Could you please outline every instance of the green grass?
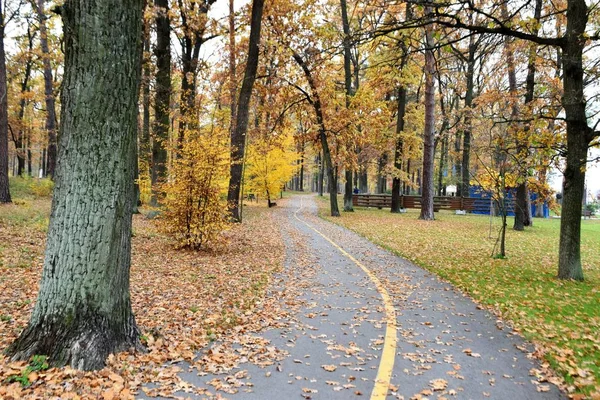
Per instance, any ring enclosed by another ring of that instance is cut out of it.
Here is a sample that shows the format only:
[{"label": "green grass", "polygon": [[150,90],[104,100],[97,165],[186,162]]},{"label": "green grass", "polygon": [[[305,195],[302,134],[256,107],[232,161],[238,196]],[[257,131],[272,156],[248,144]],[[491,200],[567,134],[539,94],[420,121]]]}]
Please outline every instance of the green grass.
[{"label": "green grass", "polygon": [[559,219],[535,219],[534,226],[522,232],[513,231],[511,217],[507,234],[507,259],[492,258],[500,223],[499,219],[473,215],[459,216],[449,212],[436,213],[436,221],[418,221],[419,210],[410,210],[405,214],[392,214],[387,210],[365,209],[357,208],[355,213],[343,213],[340,218],[328,217],[328,203],[326,198],[319,201],[322,217],[344,226],[433,272],[466,292],[481,304],[491,308],[508,321],[527,338],[540,346],[549,365],[555,369],[575,391],[587,394],[600,392],[600,220],[582,220],[582,239],[581,248],[585,282],[563,281],[556,279],[558,258]]},{"label": "green grass", "polygon": [[8,227],[19,228],[31,228],[35,230],[45,232],[47,228],[49,220],[50,201],[53,185],[52,181],[45,179],[38,179],[26,177],[12,177],[10,180],[10,188],[13,204],[0,205],[0,228],[3,224]]},{"label": "green grass", "polygon": [[33,178],[26,176],[21,177],[10,177],[10,189],[13,200],[31,200],[37,198],[46,198],[51,196],[54,185],[52,181],[46,178],[42,179]]}]

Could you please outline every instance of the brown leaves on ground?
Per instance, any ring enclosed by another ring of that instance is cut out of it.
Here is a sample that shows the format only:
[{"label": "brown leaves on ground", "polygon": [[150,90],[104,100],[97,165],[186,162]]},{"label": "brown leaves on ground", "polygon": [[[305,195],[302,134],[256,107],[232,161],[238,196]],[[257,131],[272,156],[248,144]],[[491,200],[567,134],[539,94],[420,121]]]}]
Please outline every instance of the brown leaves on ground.
[{"label": "brown leaves on ground", "polygon": [[[266,365],[281,357],[281,353],[252,333],[278,323],[279,311],[277,303],[265,298],[265,290],[273,273],[282,266],[284,249],[279,231],[268,210],[261,207],[248,207],[244,224],[237,225],[227,234],[229,243],[217,252],[199,252],[175,250],[171,242],[157,231],[153,222],[140,215],[134,216],[134,232],[132,256],[131,293],[136,320],[142,334],[141,339],[148,349],[146,354],[121,353],[110,357],[105,369],[94,372],[82,372],[66,367],[28,373],[30,385],[25,387],[20,383],[5,384],[8,377],[21,374],[27,363],[14,363],[0,357],[0,398],[49,398],[59,395],[61,399],[95,398],[108,399],[130,399],[145,383],[153,382],[153,389],[143,388],[148,395],[170,396],[176,391],[209,395],[205,390],[198,390],[177,376],[181,368],[172,364],[182,360],[190,362],[200,371],[226,372],[242,361]],[[4,349],[14,340],[27,323],[36,298],[41,272],[45,236],[44,229],[37,226],[19,225],[0,219],[0,348]],[[224,344],[213,347],[195,360],[197,352],[215,340],[227,337]],[[235,341],[242,344],[234,347],[226,345]]]}]

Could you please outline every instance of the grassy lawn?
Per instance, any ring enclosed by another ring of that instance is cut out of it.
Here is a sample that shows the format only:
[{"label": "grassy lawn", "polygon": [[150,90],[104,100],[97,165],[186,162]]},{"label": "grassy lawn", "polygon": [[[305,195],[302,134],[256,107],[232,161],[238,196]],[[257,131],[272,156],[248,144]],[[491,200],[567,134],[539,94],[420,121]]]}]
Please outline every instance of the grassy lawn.
[{"label": "grassy lawn", "polygon": [[595,399],[600,397],[600,220],[586,220],[582,222],[582,257],[586,281],[582,283],[556,280],[560,219],[535,219],[534,226],[523,232],[512,231],[512,219],[508,220],[506,260],[492,258],[500,224],[499,217],[491,221],[489,216],[457,216],[449,212],[436,212],[436,221],[428,222],[418,220],[419,210],[410,210],[405,214],[391,214],[388,210],[358,209],[353,213],[343,213],[340,218],[328,217],[328,198],[319,200],[321,215],[328,220],[344,226],[435,273],[464,291],[481,304],[493,310],[525,337],[537,345],[539,354],[565,381],[569,392],[586,394]]}]

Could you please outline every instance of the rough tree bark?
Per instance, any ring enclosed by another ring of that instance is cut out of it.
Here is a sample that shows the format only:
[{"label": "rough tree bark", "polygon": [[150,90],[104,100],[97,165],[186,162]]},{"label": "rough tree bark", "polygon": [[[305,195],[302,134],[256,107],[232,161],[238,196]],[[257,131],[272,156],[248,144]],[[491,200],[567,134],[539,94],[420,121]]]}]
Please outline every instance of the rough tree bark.
[{"label": "rough tree bark", "polygon": [[140,80],[141,34],[143,0],[67,0],[62,7],[65,50],[64,82],[61,97],[61,132],[53,201],[42,278],[38,298],[28,325],[17,340],[8,348],[7,353],[14,360],[26,360],[35,354],[47,355],[52,365],[69,365],[75,368],[87,370],[102,368],[109,354],[132,348],[140,348],[139,335],[132,312],[129,290],[131,227],[131,204],[137,124],[137,100]]},{"label": "rough tree bark", "polygon": [[44,175],[53,178],[55,173],[57,152],[56,112],[55,109],[55,98],[53,88],[53,79],[48,42],[46,21],[47,17],[44,8],[44,0],[34,0],[32,3],[38,18],[40,34],[40,42],[42,53],[46,114],[45,128],[47,133],[48,139],[47,158],[44,169]]},{"label": "rough tree bark", "polygon": [[169,135],[169,117],[171,90],[171,56],[170,35],[171,31],[170,22],[168,14],[169,8],[169,4],[168,0],[155,0],[154,4],[157,9],[156,26],[156,46],[154,51],[157,62],[157,70],[155,80],[155,85],[154,120],[152,144],[151,178],[152,192],[151,205],[157,206],[161,194],[160,185],[166,181],[167,175],[167,147]]},{"label": "rough tree bark", "polygon": [[233,221],[241,222],[240,208],[240,193],[242,180],[247,128],[249,116],[249,108],[252,91],[257,72],[259,57],[259,48],[261,31],[264,0],[254,0],[252,6],[249,47],[244,77],[239,97],[236,119],[235,128],[231,135],[230,166],[230,177],[228,191],[228,202],[231,208],[231,217]]},{"label": "rough tree bark", "polygon": [[597,134],[587,125],[586,104],[584,89],[583,50],[586,44],[583,38],[588,18],[588,11],[585,0],[569,0],[567,8],[567,25],[565,35],[565,42],[562,47],[563,77],[563,96],[562,100],[567,123],[567,153],[563,181],[563,193],[559,250],[559,262],[558,277],[562,279],[584,280],[580,251],[582,199],[584,195],[585,179],[585,168],[588,146]]},{"label": "rough tree bark", "polygon": [[4,16],[1,2],[0,5],[0,203],[10,203],[11,199],[8,174],[9,161],[8,152],[8,114],[6,64],[6,59],[4,45],[4,33],[5,27]]},{"label": "rough tree bark", "polygon": [[423,141],[423,169],[421,187],[422,190],[420,219],[425,220],[434,220],[434,206],[433,202],[434,192],[434,145],[435,123],[435,84],[434,80],[435,68],[435,61],[433,51],[434,45],[432,25],[425,26],[425,121]]}]

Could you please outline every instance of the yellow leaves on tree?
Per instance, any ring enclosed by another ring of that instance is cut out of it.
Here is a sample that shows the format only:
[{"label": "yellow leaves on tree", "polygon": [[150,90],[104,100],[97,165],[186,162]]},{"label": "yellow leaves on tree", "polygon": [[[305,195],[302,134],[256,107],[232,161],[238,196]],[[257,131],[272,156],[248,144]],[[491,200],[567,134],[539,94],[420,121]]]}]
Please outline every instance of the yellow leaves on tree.
[{"label": "yellow leaves on tree", "polygon": [[163,187],[165,195],[164,203],[165,211],[161,216],[160,223],[162,229],[174,238],[179,246],[198,249],[218,239],[220,233],[228,227],[227,206],[225,193],[229,168],[228,151],[228,133],[226,129],[213,125],[207,128],[202,128],[197,132],[189,133],[178,152],[178,157],[174,157],[169,180]]},{"label": "yellow leaves on tree", "polygon": [[247,155],[245,179],[247,187],[247,191],[261,196],[265,196],[270,204],[272,199],[276,196],[286,183],[293,176],[296,162],[299,156],[294,150],[293,139],[291,135],[287,134],[282,137],[273,136],[268,138],[261,138],[250,144]]}]

